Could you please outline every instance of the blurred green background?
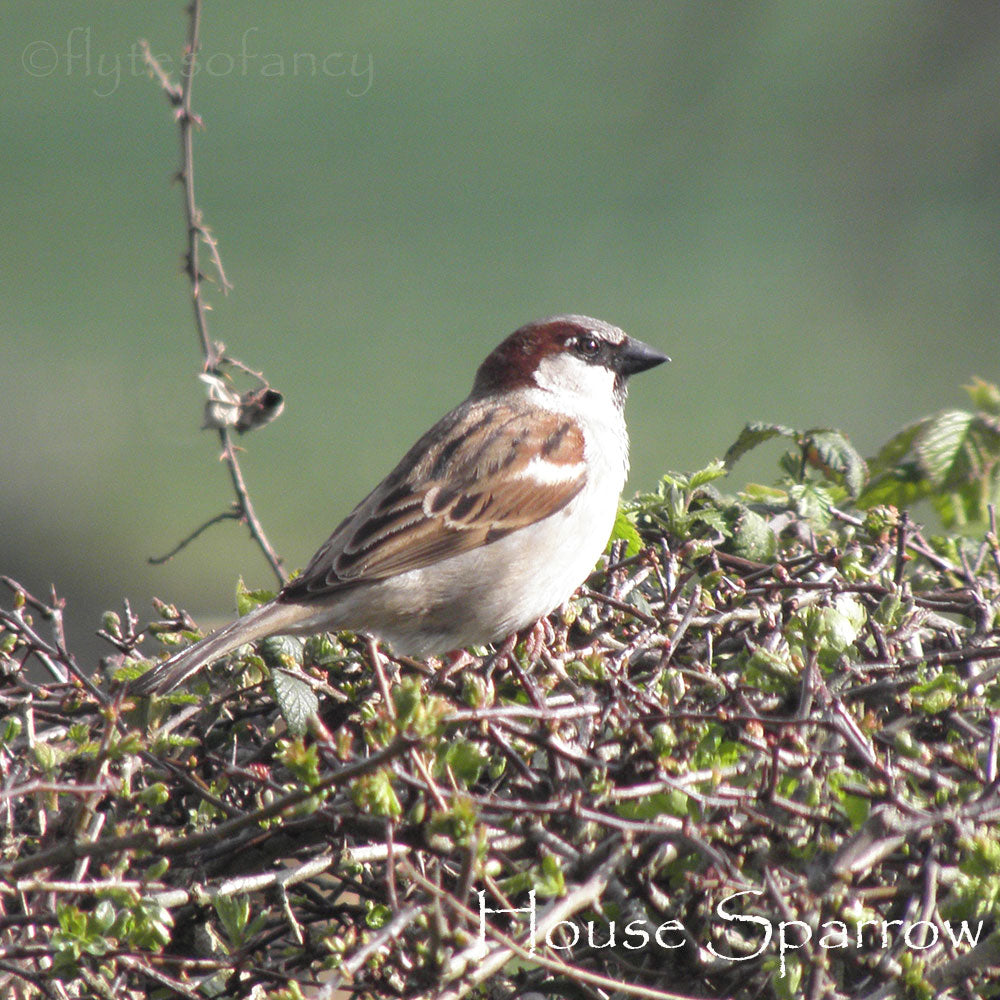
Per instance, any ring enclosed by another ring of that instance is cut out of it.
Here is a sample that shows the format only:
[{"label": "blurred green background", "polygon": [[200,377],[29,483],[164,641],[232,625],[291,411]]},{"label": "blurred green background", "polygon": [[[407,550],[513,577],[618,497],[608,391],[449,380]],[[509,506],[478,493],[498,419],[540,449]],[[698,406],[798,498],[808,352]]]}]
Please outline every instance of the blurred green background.
[{"label": "blurred green background", "polygon": [[[1000,4],[915,2],[589,3],[206,2],[195,106],[207,124],[196,143],[197,192],[235,291],[213,295],[213,335],[287,394],[283,418],[245,440],[244,468],[263,523],[290,567],[301,565],[342,516],[435,418],[466,394],[477,363],[508,332],[528,319],[568,310],[606,318],[673,355],[674,364],[636,380],[630,403],[634,488],[650,487],[663,469],[694,469],[722,453],[748,419],[840,427],[868,454],[904,422],[966,399],[960,387],[973,374],[998,379],[1000,202]],[[199,432],[203,392],[181,256],[183,243],[175,129],[166,101],[137,58],[139,37],[177,64],[186,26],[183,2],[1,2],[0,9],[3,255],[0,360],[0,571],[43,593],[53,582],[69,602],[70,644],[90,652],[100,612],[129,596],[144,619],[153,594],[181,603],[206,622],[232,613],[235,577],[269,586],[270,572],[240,526],[218,526],[163,568],[145,562],[231,502],[214,435]],[[737,479],[773,476],[768,457],[737,467]]]}]

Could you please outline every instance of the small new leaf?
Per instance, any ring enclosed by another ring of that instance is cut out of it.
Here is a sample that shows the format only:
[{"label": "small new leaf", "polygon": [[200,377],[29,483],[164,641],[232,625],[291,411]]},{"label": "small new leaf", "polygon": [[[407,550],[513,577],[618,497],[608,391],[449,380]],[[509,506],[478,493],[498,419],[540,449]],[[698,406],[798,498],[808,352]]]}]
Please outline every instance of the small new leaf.
[{"label": "small new leaf", "polygon": [[691,474],[688,485],[689,490],[693,492],[698,489],[720,478],[725,477],[728,473],[728,469],[724,461],[717,459],[712,461],[709,465]]},{"label": "small new leaf", "polygon": [[965,692],[965,685],[953,674],[943,673],[929,681],[911,686],[909,693],[915,708],[927,715],[940,714],[950,709]]},{"label": "small new leaf", "polygon": [[622,541],[626,543],[626,557],[631,557],[637,554],[642,548],[642,539],[630,515],[620,506],[612,530],[610,542]]},{"label": "small new leaf", "polygon": [[1000,416],[1000,387],[977,377],[973,377],[971,385],[964,386],[977,410],[996,416]]},{"label": "small new leaf", "polygon": [[365,811],[378,816],[397,817],[402,814],[402,807],[392,785],[390,773],[384,768],[376,772],[362,776],[352,783],[350,790],[352,798],[357,806]]},{"label": "small new leaf", "polygon": [[240,618],[259,606],[273,599],[276,594],[267,590],[249,590],[240,577],[237,586],[237,610]]}]

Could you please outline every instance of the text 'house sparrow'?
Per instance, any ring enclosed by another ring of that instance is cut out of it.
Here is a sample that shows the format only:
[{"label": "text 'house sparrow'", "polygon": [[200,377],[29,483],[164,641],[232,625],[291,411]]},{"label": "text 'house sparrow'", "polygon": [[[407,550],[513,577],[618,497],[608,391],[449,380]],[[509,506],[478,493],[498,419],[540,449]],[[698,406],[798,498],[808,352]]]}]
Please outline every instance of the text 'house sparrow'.
[{"label": "text 'house sparrow'", "polygon": [[670,359],[608,323],[582,316],[565,315],[527,324],[505,339],[479,367],[470,396],[433,426],[329,537],[300,576],[288,583],[273,600],[160,663],[130,685],[139,694],[170,691],[205,666],[242,645],[272,635],[348,630],[372,634],[400,653],[421,657],[500,640],[535,622],[568,599],[592,569],[610,537],[628,467],[628,440],[623,411],[628,377]]}]

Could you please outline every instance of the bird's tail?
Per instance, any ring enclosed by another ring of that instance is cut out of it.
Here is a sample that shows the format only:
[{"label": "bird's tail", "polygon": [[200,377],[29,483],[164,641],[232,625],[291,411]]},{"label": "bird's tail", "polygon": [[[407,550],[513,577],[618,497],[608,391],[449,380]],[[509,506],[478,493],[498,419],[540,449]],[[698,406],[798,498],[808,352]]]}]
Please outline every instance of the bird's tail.
[{"label": "bird's tail", "polygon": [[237,620],[217,630],[193,645],[174,654],[128,685],[130,692],[138,695],[161,694],[174,689],[206,666],[242,645],[292,628],[301,615],[301,607],[272,601],[255,609]]}]

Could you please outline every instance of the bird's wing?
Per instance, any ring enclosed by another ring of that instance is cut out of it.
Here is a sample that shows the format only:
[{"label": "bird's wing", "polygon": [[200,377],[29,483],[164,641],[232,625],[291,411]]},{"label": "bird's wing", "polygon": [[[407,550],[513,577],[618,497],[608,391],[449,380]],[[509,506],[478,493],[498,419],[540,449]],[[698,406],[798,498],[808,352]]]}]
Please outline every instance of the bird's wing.
[{"label": "bird's wing", "polygon": [[509,406],[491,401],[488,406],[476,401],[465,403],[447,416],[415,445],[393,472],[353,511],[322,546],[302,574],[283,588],[281,601],[311,601],[352,586],[417,569],[483,545],[546,518],[565,507],[585,485],[584,436],[577,423],[566,416],[540,407]]}]

